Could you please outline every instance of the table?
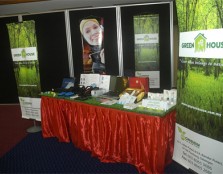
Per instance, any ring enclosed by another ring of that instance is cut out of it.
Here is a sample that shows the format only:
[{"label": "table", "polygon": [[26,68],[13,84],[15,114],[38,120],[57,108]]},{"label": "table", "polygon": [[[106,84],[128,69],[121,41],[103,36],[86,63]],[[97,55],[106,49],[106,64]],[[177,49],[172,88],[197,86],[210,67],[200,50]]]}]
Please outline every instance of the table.
[{"label": "table", "polygon": [[92,155],[98,157],[103,162],[123,162],[135,165],[139,172],[145,172],[149,174],[163,173],[165,166],[171,162],[172,160],[174,144],[174,136],[176,116],[176,112],[174,109],[162,117],[152,115],[129,112],[121,110],[99,106],[88,104],[81,102],[55,98],[46,96],[41,96],[41,115],[42,133],[44,138],[51,137],[57,137],[60,142],[72,142],[77,147],[86,151],[90,151]]}]

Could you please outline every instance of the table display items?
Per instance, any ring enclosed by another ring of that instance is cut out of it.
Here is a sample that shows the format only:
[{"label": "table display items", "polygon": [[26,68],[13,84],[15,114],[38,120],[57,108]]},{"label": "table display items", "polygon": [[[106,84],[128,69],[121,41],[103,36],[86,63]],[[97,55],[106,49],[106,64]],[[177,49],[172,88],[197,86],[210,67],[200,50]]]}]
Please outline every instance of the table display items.
[{"label": "table display items", "polygon": [[165,111],[176,105],[177,97],[177,91],[176,89],[172,89],[170,90],[163,90],[163,93],[153,93],[149,92],[147,95],[147,98],[142,100],[142,106],[148,108],[161,110],[165,110]]},{"label": "table display items", "polygon": [[[164,88],[163,93],[157,93],[149,92],[149,77],[125,77],[108,75],[92,74],[81,74],[80,79],[80,83],[76,86],[73,79],[65,78],[60,89],[61,90],[56,90],[48,91],[41,94],[44,95],[73,100],[82,100],[91,101],[95,100],[98,103],[102,105],[112,105],[117,104],[121,107],[125,109],[131,110],[135,109],[140,108],[144,110],[149,110],[166,111],[175,106],[177,98],[177,90],[175,89],[168,90]],[[131,86],[137,87],[135,88],[129,86]],[[73,83],[70,82],[73,81]]]},{"label": "table display items", "polygon": [[59,95],[63,95],[67,93],[65,92],[72,92],[74,90],[75,84],[75,80],[77,79],[70,77],[68,78],[63,78],[62,82],[61,87],[53,89],[52,90],[53,92],[62,93]]},{"label": "table display items", "polygon": [[131,88],[144,89],[146,93],[149,92],[149,77],[130,77],[128,78],[129,84],[129,88]]},{"label": "table display items", "polygon": [[142,100],[145,95],[145,90],[143,89],[132,88],[128,88],[126,89],[120,94],[120,98],[118,103],[121,104],[133,103],[137,103]]},{"label": "table display items", "polygon": [[128,77],[124,76],[119,76],[112,78],[110,82],[109,89],[110,90],[102,95],[101,96],[101,97],[110,99],[114,99],[118,100],[120,98],[120,94],[128,87]]},{"label": "table display items", "polygon": [[88,86],[99,87],[100,79],[100,74],[81,74],[80,77],[80,81],[79,85],[87,87],[85,86]]}]

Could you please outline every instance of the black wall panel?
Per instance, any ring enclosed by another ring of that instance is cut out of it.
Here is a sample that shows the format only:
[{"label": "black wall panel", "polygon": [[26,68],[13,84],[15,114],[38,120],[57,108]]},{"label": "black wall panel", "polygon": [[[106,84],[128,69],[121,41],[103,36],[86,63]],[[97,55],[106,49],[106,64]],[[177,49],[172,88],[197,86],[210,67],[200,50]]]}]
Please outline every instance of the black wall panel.
[{"label": "black wall panel", "polygon": [[13,23],[18,21],[18,17],[7,17],[3,18],[0,18],[0,44],[0,104],[11,103],[17,103],[19,102],[18,98],[17,87],[14,73],[13,66],[13,61],[12,61],[10,45],[7,27],[6,24],[9,23]]},{"label": "black wall panel", "polygon": [[160,49],[160,88],[154,88],[149,91],[154,92],[163,92],[163,89],[170,89],[171,87],[171,68],[170,39],[170,5],[171,4],[168,3],[164,4],[156,4],[146,5],[130,6],[126,6],[121,8],[122,33],[123,41],[123,55],[124,73],[134,75],[135,73],[135,69],[134,46],[134,33],[133,16],[141,14],[159,14],[159,20],[160,27],[159,25]]},{"label": "black wall panel", "polygon": [[116,15],[116,9],[114,8],[102,8],[100,9],[92,9],[82,10],[70,11],[70,19],[71,33],[72,45],[74,64],[74,70],[75,76],[79,78],[79,75],[84,72],[83,71],[82,47],[81,35],[80,31],[80,27],[79,27],[81,19],[86,18],[90,16],[94,16],[104,18],[104,45],[105,57],[106,73],[110,75],[119,75],[118,55],[117,40],[117,36]]},{"label": "black wall panel", "polygon": [[[40,71],[41,91],[47,91],[61,86],[62,80],[65,77],[69,77],[69,70],[67,46],[65,22],[65,16],[64,12],[55,12],[53,13],[26,15],[22,16],[24,21],[29,20],[34,20],[36,26],[37,46]],[[170,8],[169,3],[165,4],[158,4],[131,6],[125,6],[121,7],[122,34],[123,40],[123,56],[124,72],[135,72],[134,47],[134,37],[133,16],[144,13],[159,14],[160,24],[160,88],[155,91],[161,91],[164,89],[169,89],[171,86],[171,66],[170,43]],[[91,16],[103,17],[104,21],[104,40],[105,58],[107,74],[114,75],[119,75],[118,53],[117,40],[116,8],[110,8],[87,9],[79,10],[74,10],[69,12],[70,16],[70,23],[73,58],[74,76],[78,79],[83,72],[82,43],[80,29],[79,27],[81,19]],[[0,36],[1,40],[0,45],[0,79],[1,83],[0,88],[0,103],[18,103],[18,96],[15,77],[14,74],[7,28],[5,24],[19,21],[17,17],[6,17],[4,18],[0,18]]]},{"label": "black wall panel", "polygon": [[35,21],[36,28],[37,44],[38,56],[40,71],[40,75],[41,87],[42,91],[47,91],[53,88],[57,88],[61,86],[62,81],[64,77],[69,77],[69,70],[68,59],[67,46],[66,33],[64,12],[56,12],[54,13],[40,14],[23,16],[23,21],[31,20]]}]

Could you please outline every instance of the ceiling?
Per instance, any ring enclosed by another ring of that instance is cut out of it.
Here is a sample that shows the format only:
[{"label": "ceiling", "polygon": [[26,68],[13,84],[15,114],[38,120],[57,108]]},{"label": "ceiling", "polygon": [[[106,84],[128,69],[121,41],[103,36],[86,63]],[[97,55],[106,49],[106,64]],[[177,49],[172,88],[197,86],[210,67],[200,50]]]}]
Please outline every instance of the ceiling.
[{"label": "ceiling", "polygon": [[47,1],[45,0],[0,0],[0,5],[16,4],[21,3],[35,2],[42,1]]},{"label": "ceiling", "polygon": [[169,2],[174,1],[172,0],[0,0],[0,17],[3,16],[10,16],[22,14],[27,14],[42,13],[52,11],[56,11],[68,9],[75,9],[86,8],[101,7],[112,6],[116,5],[133,4],[148,3]]}]

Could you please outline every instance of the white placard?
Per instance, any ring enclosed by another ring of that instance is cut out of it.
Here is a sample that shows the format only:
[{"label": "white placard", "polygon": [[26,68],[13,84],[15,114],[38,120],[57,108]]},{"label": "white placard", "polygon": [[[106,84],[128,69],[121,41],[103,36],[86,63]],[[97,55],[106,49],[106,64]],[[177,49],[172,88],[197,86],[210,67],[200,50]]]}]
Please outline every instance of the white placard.
[{"label": "white placard", "polygon": [[174,152],[173,159],[178,162],[182,165],[193,170],[198,173],[203,174],[221,174],[223,171],[223,143],[212,139],[201,135],[190,130],[176,123],[175,136]]},{"label": "white placard", "polygon": [[41,98],[37,98],[23,97],[19,97],[20,105],[22,114],[22,118],[31,119],[38,120],[36,121],[41,121],[41,113],[40,106]]},{"label": "white placard", "polygon": [[80,79],[80,85],[82,85],[86,87],[89,86],[99,87],[100,78],[100,74],[81,74]]},{"label": "white placard", "polygon": [[37,60],[37,48],[35,47],[28,47],[24,48],[15,48],[11,49],[11,53],[12,55],[13,61],[24,61]]},{"label": "white placard", "polygon": [[109,89],[111,80],[111,76],[109,75],[100,75],[99,86],[100,89],[104,89],[106,93],[107,92],[109,91]]},{"label": "white placard", "polygon": [[223,29],[214,29],[210,30],[202,30],[198,31],[182,32],[180,34],[179,53],[180,58],[181,57],[187,57],[206,58],[223,58]]},{"label": "white placard", "polygon": [[155,43],[159,43],[159,34],[157,33],[153,33],[155,34],[135,34],[135,44],[140,44]]}]

